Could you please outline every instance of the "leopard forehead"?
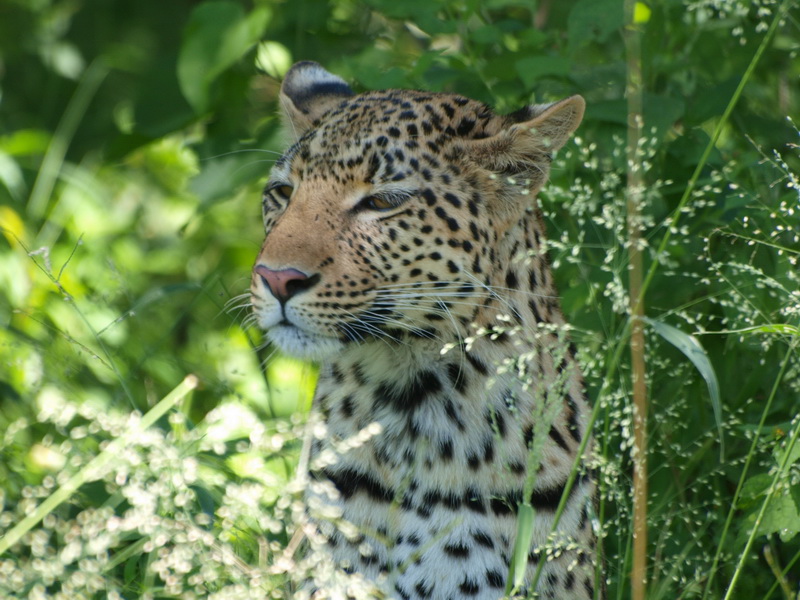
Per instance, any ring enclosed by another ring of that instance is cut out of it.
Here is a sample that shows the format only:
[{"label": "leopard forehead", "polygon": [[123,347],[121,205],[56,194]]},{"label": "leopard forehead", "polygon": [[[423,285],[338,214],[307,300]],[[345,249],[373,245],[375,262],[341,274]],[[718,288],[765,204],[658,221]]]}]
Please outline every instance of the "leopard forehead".
[{"label": "leopard forehead", "polygon": [[[430,93],[407,90],[387,90],[364,93],[341,102],[321,118],[286,151],[273,170],[272,180],[288,176],[291,163],[304,163],[300,177],[311,175],[331,175],[335,179],[347,179],[344,172],[366,164],[366,173],[362,175],[368,180],[374,178],[380,163],[397,164],[409,163],[416,170],[419,160],[440,157],[444,160],[458,162],[459,156],[455,141],[467,139],[483,139],[494,135],[499,129],[498,118],[486,104],[459,95]],[[409,172],[389,167],[382,175],[382,181],[401,181]]]},{"label": "leopard forehead", "polygon": [[358,140],[383,135],[395,138],[408,137],[412,138],[467,137],[481,138],[491,134],[484,131],[494,118],[492,110],[485,104],[455,94],[437,94],[405,90],[387,90],[365,93],[344,101],[335,109],[329,112],[321,122],[315,134],[350,140]]}]

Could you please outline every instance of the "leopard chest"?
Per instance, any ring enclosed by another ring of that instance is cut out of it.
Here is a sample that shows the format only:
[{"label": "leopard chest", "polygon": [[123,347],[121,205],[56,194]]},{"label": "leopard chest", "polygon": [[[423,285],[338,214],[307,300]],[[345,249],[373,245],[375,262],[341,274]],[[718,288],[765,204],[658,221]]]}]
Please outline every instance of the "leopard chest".
[{"label": "leopard chest", "polygon": [[[465,354],[442,361],[422,360],[389,370],[381,361],[382,355],[373,349],[367,362],[336,361],[324,366],[315,401],[327,424],[326,437],[315,444],[314,456],[337,455],[313,474],[317,479],[328,484],[327,491],[315,494],[322,506],[335,510],[358,534],[348,536],[349,528],[336,526],[336,519],[321,524],[336,560],[376,580],[386,580],[399,598],[446,598],[433,590],[460,590],[464,597],[497,598],[502,595],[516,528],[516,509],[522,501],[531,463],[530,449],[534,435],[545,435],[546,441],[536,461],[536,485],[527,499],[539,511],[536,538],[543,538],[550,525],[581,438],[580,415],[572,414],[567,402],[549,431],[536,432],[536,397],[514,384],[514,377],[496,377],[490,386],[488,364],[478,356]],[[585,520],[585,494],[579,483],[565,517],[573,522]]]}]

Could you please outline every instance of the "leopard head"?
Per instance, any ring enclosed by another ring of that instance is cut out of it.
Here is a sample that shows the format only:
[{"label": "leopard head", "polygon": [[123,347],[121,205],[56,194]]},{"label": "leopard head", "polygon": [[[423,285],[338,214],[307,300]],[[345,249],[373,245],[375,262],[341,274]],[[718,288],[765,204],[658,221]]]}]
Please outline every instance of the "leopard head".
[{"label": "leopard head", "polygon": [[342,80],[311,61],[293,65],[281,86],[280,103],[292,144],[274,166],[261,201],[266,236],[252,272],[251,295],[256,318],[273,343],[289,354],[317,359],[346,350],[349,345],[374,342],[393,344],[416,340],[449,341],[457,338],[488,301],[502,255],[501,249],[548,176],[552,153],[564,145],[580,122],[586,104],[578,95],[549,105],[531,105],[507,116],[496,115],[487,105],[458,95],[402,90],[373,91],[358,95]]}]

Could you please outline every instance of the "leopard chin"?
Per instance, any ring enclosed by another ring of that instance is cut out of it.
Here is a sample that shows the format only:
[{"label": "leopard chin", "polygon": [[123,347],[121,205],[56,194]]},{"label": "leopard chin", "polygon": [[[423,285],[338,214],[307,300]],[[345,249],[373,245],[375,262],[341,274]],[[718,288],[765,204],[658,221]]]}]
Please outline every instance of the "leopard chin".
[{"label": "leopard chin", "polygon": [[270,341],[286,354],[305,360],[319,361],[337,354],[344,348],[343,342],[337,338],[322,335],[306,331],[294,325],[288,324],[279,324],[270,328],[267,332]]}]

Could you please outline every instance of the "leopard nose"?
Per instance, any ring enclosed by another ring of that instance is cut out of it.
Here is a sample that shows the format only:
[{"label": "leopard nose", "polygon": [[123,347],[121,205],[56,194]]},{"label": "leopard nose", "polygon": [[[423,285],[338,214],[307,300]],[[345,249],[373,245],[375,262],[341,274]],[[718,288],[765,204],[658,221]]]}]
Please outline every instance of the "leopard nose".
[{"label": "leopard nose", "polygon": [[285,304],[288,300],[297,294],[307,290],[314,286],[320,279],[319,274],[309,276],[299,270],[290,268],[288,269],[274,270],[260,264],[255,266],[254,270],[268,288],[272,294],[281,304]]}]

